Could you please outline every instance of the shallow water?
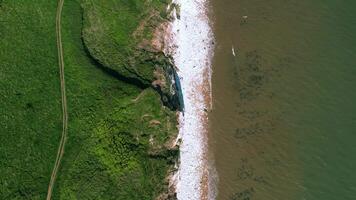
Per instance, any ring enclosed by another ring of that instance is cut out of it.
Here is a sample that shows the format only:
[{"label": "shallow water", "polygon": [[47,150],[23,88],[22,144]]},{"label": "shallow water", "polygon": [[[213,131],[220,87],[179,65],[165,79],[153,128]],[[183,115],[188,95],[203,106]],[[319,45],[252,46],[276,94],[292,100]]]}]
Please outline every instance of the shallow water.
[{"label": "shallow water", "polygon": [[[213,26],[216,42],[212,81],[213,101],[213,110],[210,114],[210,152],[214,158],[219,180],[217,184],[218,200],[262,199],[267,200],[303,199],[314,200],[341,200],[356,199],[356,115],[356,93],[354,88],[356,84],[356,1],[348,0],[339,1],[333,0],[272,0],[268,1],[254,0],[211,0]],[[235,57],[232,51],[234,47]]]}]

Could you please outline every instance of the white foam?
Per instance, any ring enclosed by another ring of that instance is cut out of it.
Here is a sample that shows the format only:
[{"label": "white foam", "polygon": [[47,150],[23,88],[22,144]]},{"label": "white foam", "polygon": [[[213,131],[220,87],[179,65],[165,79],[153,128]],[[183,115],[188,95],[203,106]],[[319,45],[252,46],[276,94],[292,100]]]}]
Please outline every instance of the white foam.
[{"label": "white foam", "polygon": [[207,157],[206,152],[207,138],[207,112],[211,107],[211,64],[213,41],[212,32],[209,23],[206,11],[206,0],[177,0],[173,2],[180,6],[180,19],[176,19],[172,23],[171,31],[170,52],[178,69],[177,73],[180,77],[183,97],[185,110],[183,116],[182,112],[179,117],[179,136],[182,141],[180,148],[180,165],[177,174],[177,181],[176,188],[178,200],[198,200],[207,199],[202,196],[212,196],[207,194],[203,194],[207,188],[208,180],[204,181],[203,177],[208,175],[208,169],[206,161]]}]

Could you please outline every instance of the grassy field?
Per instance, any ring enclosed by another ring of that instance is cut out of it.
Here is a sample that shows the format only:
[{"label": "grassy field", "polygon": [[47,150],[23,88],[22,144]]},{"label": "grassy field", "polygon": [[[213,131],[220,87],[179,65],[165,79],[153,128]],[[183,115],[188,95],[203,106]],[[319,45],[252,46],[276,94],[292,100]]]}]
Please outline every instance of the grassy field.
[{"label": "grassy field", "polygon": [[[161,54],[149,52],[136,48],[139,42],[151,37],[150,34],[138,36],[131,34],[149,15],[142,11],[157,11],[165,6],[165,2],[157,1],[100,1],[65,1],[62,19],[62,36],[64,52],[69,122],[68,137],[63,160],[54,189],[53,199],[153,199],[166,189],[165,177],[169,168],[177,155],[177,151],[168,149],[165,144],[177,133],[175,113],[163,106],[158,93],[149,86],[154,68],[167,63]],[[35,2],[2,0],[0,4],[0,111],[1,138],[0,153],[0,199],[45,199],[51,171],[54,163],[61,130],[60,92],[55,33],[55,17],[57,2],[40,0]],[[89,16],[93,16],[94,11],[96,15],[96,26],[100,25],[106,28],[99,33],[88,31]],[[153,30],[154,23],[144,29],[147,33]],[[105,35],[102,39],[90,34]],[[105,53],[96,55],[92,49]]]},{"label": "grassy field", "polygon": [[47,186],[54,161],[61,130],[61,115],[56,43],[55,36],[55,20],[56,2],[40,0],[35,4],[25,1],[1,1],[0,14],[0,128],[1,135],[0,156],[0,199],[44,199],[47,190]]}]

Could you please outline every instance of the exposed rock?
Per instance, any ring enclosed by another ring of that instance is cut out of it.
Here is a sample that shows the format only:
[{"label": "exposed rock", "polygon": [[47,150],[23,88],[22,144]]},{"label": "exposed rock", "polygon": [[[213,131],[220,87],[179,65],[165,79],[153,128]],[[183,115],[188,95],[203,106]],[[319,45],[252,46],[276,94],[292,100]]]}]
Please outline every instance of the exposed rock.
[{"label": "exposed rock", "polygon": [[149,122],[150,126],[156,126],[161,124],[161,122],[157,120],[152,120]]}]

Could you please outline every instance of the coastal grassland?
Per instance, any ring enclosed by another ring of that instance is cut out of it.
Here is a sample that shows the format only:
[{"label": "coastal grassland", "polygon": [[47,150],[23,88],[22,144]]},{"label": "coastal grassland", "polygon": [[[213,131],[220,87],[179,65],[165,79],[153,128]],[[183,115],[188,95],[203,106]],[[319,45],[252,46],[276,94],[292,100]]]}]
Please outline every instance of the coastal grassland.
[{"label": "coastal grassland", "polygon": [[[65,1],[62,16],[62,40],[64,51],[65,72],[69,121],[67,141],[64,155],[52,196],[53,199],[153,199],[166,190],[165,177],[177,155],[177,150],[168,149],[168,142],[177,134],[175,113],[162,105],[159,94],[149,86],[154,68],[168,63],[159,52],[151,52],[136,48],[139,43],[153,36],[149,34],[133,33],[141,24],[145,33],[150,33],[158,21],[152,22],[146,11],[158,12],[160,21],[163,14],[159,11],[166,8],[161,1],[74,1]],[[61,103],[55,32],[56,1],[38,1],[31,3],[1,0],[0,17],[0,65],[0,109],[1,136],[0,157],[0,199],[44,199],[54,163],[62,126],[61,115]],[[99,34],[88,40],[88,17],[93,15],[101,22],[96,24],[105,37],[101,38]],[[93,48],[106,53],[105,59],[96,57]],[[121,71],[119,67],[128,67],[129,71]],[[132,68],[134,63],[141,64],[139,68]],[[99,5],[101,14],[95,16]],[[98,25],[111,28],[104,29]]]},{"label": "coastal grassland", "polygon": [[0,142],[0,199],[45,199],[48,183],[55,158],[62,127],[61,118],[60,86],[59,81],[55,32],[55,23],[56,1],[39,0],[35,3],[31,1],[20,1],[2,0],[0,4]]},{"label": "coastal grassland", "polygon": [[164,178],[177,153],[175,150],[169,150],[165,145],[177,132],[174,112],[162,106],[159,94],[149,87],[145,88],[134,80],[128,78],[94,60],[86,49],[82,40],[83,10],[80,5],[81,1],[67,1],[64,5],[62,22],[64,54],[66,70],[67,92],[69,115],[69,128],[68,139],[65,154],[54,191],[54,199],[153,199],[165,190]]},{"label": "coastal grassland", "polygon": [[157,68],[157,64],[163,65],[168,65],[165,58],[163,58],[163,54],[149,46],[157,25],[165,20],[168,15],[166,8],[168,4],[168,0],[132,0],[128,1],[124,0],[108,1],[100,1],[82,0],[82,4],[84,12],[84,24],[83,35],[84,41],[91,55],[99,62],[103,65],[109,67],[114,70],[127,77],[137,79],[142,84],[149,85],[154,79],[154,69]]}]

